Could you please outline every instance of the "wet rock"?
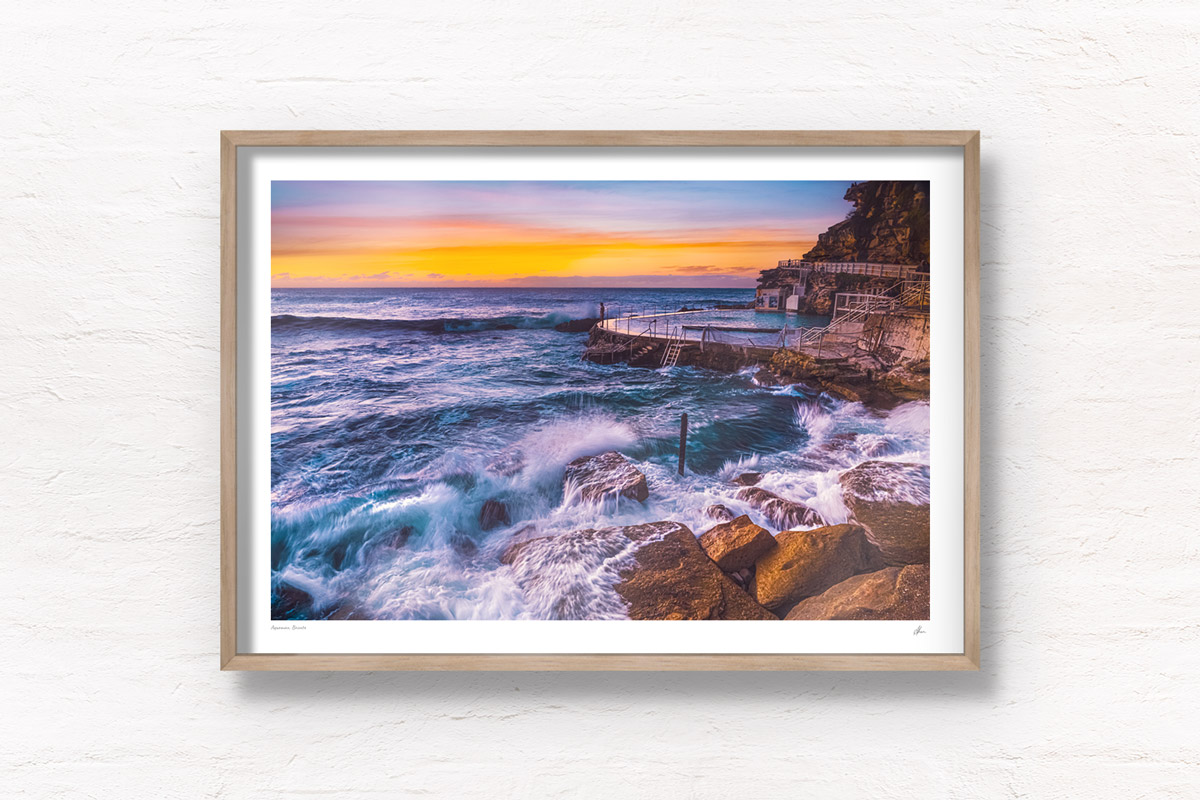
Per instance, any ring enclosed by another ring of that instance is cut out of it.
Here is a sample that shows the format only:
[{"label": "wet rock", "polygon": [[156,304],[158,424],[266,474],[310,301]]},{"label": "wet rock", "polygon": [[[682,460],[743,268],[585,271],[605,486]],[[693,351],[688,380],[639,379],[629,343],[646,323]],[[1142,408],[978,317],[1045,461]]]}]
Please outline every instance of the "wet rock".
[{"label": "wet rock", "polygon": [[567,485],[578,488],[580,497],[586,501],[593,502],[619,495],[641,502],[647,500],[649,492],[645,476],[617,452],[611,451],[599,455],[579,458],[569,463],[564,474]]},{"label": "wet rock", "polygon": [[789,620],[924,620],[930,617],[930,574],[928,565],[909,565],[902,567],[893,567],[852,577],[835,585],[824,592],[800,602],[784,617]]},{"label": "wet rock", "polygon": [[926,465],[891,462],[867,461],[842,474],[840,480],[844,502],[856,522],[866,528],[870,538],[879,548],[888,567],[928,563],[930,547],[930,509],[927,499],[929,473]]},{"label": "wet rock", "polygon": [[604,558],[615,556],[635,542],[639,543],[674,529],[676,523],[662,522],[632,526],[586,529],[538,536],[536,526],[528,525],[517,533],[500,558],[501,563],[513,565],[527,561],[532,554],[552,550],[559,554],[588,549],[597,549]]},{"label": "wet rock", "polygon": [[731,510],[723,504],[713,504],[702,509],[702,514],[707,518],[723,522],[727,522],[734,519],[737,515]]},{"label": "wet rock", "polygon": [[754,472],[745,472],[732,479],[732,483],[743,486],[753,486],[760,482],[762,478],[762,473]]},{"label": "wet rock", "polygon": [[826,392],[833,396],[849,402],[863,402],[864,399],[858,387],[854,387],[845,382],[839,381],[824,381],[822,386]]},{"label": "wet rock", "polygon": [[769,491],[756,487],[748,487],[737,492],[737,498],[749,504],[763,513],[772,524],[781,529],[823,525],[824,521],[818,513],[803,503],[787,500]]},{"label": "wet rock", "polygon": [[[656,522],[643,525],[582,530],[523,540],[510,545],[500,560],[512,566],[515,580],[531,595],[551,596],[546,612],[549,617],[564,619],[591,619],[626,615],[633,619],[777,619],[717,567],[705,554],[689,528],[676,522]],[[597,576],[617,571],[612,608],[596,591]]]},{"label": "wet rock", "polygon": [[830,437],[821,447],[822,450],[829,452],[846,452],[856,450],[856,440],[859,435],[857,432],[840,432]]},{"label": "wet rock", "polygon": [[485,531],[510,523],[509,511],[506,504],[502,501],[493,498],[485,501],[479,513],[479,520],[480,528]]},{"label": "wet rock", "polygon": [[345,564],[348,556],[350,555],[350,546],[348,542],[340,542],[327,550],[326,560],[334,570],[341,570]]},{"label": "wet rock", "polygon": [[388,533],[382,540],[382,545],[397,548],[404,547],[415,532],[415,529],[409,525],[404,525]]},{"label": "wet rock", "polygon": [[929,360],[900,363],[883,374],[879,380],[880,386],[885,389],[904,399],[924,399],[930,396],[930,377]]},{"label": "wet rock", "polygon": [[614,587],[627,606],[630,619],[676,620],[709,619],[765,620],[777,619],[727,576],[704,553],[692,532],[685,526],[675,523],[667,523],[673,527],[661,537],[643,544],[634,554],[635,564],[620,570],[621,581]]},{"label": "wet rock", "polygon": [[306,618],[312,611],[314,599],[311,594],[304,590],[285,582],[278,582],[273,586],[271,602],[271,616],[272,620],[297,619]]},{"label": "wet rock", "polygon": [[510,565],[514,562],[522,549],[531,542],[543,537],[538,537],[538,528],[531,524],[525,526],[512,536],[505,549],[501,554],[499,559],[503,564]]},{"label": "wet rock", "polygon": [[361,559],[365,562],[376,562],[380,560],[390,560],[395,554],[389,555],[388,551],[404,548],[416,533],[416,529],[408,524],[386,531],[371,537],[363,543]]},{"label": "wet rock", "polygon": [[450,543],[456,553],[463,557],[468,558],[475,555],[479,549],[477,543],[463,532],[458,532],[450,537]]},{"label": "wet rock", "polygon": [[785,382],[769,368],[763,367],[758,369],[754,376],[753,380],[759,385],[764,386],[778,386]]},{"label": "wet rock", "polygon": [[599,318],[587,318],[578,320],[571,320],[555,325],[554,329],[559,332],[577,333],[590,331],[593,327],[601,321]]},{"label": "wet rock", "polygon": [[763,555],[776,545],[774,537],[765,529],[753,523],[748,515],[743,515],[731,521],[716,526],[703,533],[699,539],[700,546],[714,563],[723,571],[729,573],[750,568]]},{"label": "wet rock", "polygon": [[501,557],[501,562],[511,566],[514,579],[524,592],[531,611],[536,617],[554,619],[623,619],[627,617],[626,605],[615,592],[605,588],[617,580],[616,568],[634,563],[632,554],[637,545],[676,529],[676,524],[663,522],[635,526],[577,530],[521,539],[527,528],[516,537]]},{"label": "wet rock", "polygon": [[500,330],[504,331],[511,330],[516,330],[517,326],[514,324],[508,323],[503,323],[496,325],[496,330]]},{"label": "wet rock", "polygon": [[783,531],[775,537],[776,545],[756,562],[754,585],[756,600],[767,609],[775,609],[818,594],[856,574],[881,569],[884,565],[878,549],[868,540],[864,529],[860,526],[843,524],[806,531]]},{"label": "wet rock", "polygon": [[370,614],[359,608],[351,602],[343,601],[321,616],[322,619],[335,620],[370,619]]}]

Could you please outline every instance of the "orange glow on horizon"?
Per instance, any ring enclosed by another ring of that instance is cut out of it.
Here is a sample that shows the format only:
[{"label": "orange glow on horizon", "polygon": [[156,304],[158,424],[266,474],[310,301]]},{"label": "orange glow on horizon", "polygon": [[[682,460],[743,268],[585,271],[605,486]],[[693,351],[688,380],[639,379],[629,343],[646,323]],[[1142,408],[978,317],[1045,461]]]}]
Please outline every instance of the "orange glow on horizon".
[{"label": "orange glow on horizon", "polygon": [[676,241],[570,237],[557,241],[503,241],[444,244],[421,247],[384,247],[378,243],[350,248],[318,247],[309,252],[295,251],[272,254],[272,285],[276,288],[331,285],[399,286],[471,284],[475,285],[498,284],[522,279],[529,286],[538,278],[619,278],[625,276],[720,276],[744,278],[748,287],[761,269],[773,266],[778,259],[795,257],[811,248],[815,239],[764,240],[739,230],[737,238],[712,241]]}]

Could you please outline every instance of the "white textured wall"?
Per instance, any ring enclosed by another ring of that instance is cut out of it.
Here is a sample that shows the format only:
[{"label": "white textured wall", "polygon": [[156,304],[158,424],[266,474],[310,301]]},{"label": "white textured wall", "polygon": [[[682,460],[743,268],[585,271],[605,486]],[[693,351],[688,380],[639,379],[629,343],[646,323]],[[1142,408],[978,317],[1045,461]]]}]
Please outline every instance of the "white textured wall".
[{"label": "white textured wall", "polygon": [[[7,797],[584,797],[1196,797],[1200,791],[1200,545],[1198,539],[1200,280],[1200,21],[1193,3],[930,4],[923,2],[595,2],[159,3],[5,3],[0,31],[0,239],[3,375],[0,379],[4,621],[0,631],[0,795]],[[983,130],[984,668],[980,674],[224,674],[217,672],[218,410],[218,130],[222,128],[385,128],[979,128]]]}]

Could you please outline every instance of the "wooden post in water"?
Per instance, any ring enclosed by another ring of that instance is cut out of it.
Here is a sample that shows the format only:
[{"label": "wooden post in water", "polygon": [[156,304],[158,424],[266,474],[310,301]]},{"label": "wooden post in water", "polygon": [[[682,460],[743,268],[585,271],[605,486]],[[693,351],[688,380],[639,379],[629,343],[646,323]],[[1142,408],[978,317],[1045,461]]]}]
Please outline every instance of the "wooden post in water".
[{"label": "wooden post in water", "polygon": [[686,448],[688,425],[688,414],[684,412],[681,418],[680,437],[678,467],[678,474],[682,476],[684,474],[686,455]]}]

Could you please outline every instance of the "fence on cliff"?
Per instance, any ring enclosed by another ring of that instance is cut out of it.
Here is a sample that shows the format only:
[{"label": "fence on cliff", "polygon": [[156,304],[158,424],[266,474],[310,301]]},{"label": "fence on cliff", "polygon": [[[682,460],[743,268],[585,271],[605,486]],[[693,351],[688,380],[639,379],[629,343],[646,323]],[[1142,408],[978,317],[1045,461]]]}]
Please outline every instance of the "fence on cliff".
[{"label": "fence on cliff", "polygon": [[822,262],[806,261],[799,259],[787,259],[778,261],[778,268],[799,268],[808,270],[812,272],[857,274],[875,277],[905,279],[921,271],[919,267],[912,265],[893,264],[869,262]]}]

